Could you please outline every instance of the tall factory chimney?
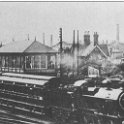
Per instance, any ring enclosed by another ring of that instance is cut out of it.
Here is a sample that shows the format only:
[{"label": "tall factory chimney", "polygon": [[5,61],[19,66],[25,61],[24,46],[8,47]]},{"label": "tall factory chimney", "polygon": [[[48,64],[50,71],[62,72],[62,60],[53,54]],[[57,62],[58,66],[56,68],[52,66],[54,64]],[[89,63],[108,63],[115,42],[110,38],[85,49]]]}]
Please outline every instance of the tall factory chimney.
[{"label": "tall factory chimney", "polygon": [[75,43],[75,30],[73,30],[73,41],[72,48],[73,60],[73,66],[72,64],[73,68],[73,75],[74,75],[76,64],[76,56]]},{"label": "tall factory chimney", "polygon": [[119,24],[117,24],[117,28],[116,37],[116,41],[119,42]]},{"label": "tall factory chimney", "polygon": [[43,43],[45,46],[45,33],[43,33]]},{"label": "tall factory chimney", "polygon": [[53,42],[53,35],[51,33],[50,40],[50,45],[52,48]]},{"label": "tall factory chimney", "polygon": [[79,72],[78,68],[79,64],[79,30],[77,30],[77,74]]},{"label": "tall factory chimney", "polygon": [[75,47],[75,30],[73,30],[73,53],[74,55]]}]

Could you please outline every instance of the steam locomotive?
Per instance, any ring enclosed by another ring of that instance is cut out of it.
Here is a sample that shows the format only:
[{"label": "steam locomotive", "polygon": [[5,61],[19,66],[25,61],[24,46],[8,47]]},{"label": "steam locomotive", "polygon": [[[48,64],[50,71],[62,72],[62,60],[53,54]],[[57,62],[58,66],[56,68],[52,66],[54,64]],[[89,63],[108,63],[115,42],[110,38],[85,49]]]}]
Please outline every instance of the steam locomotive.
[{"label": "steam locomotive", "polygon": [[42,115],[44,115],[52,119],[58,124],[94,124],[124,124],[124,80],[119,78],[100,78],[87,78],[76,80],[78,79],[59,78],[53,77],[55,78],[44,78],[45,82],[41,82],[44,80],[42,79],[37,80],[39,81],[34,80],[26,79],[27,83],[22,81],[24,79],[18,79],[16,82],[15,78],[11,78],[15,81],[11,81],[9,77],[5,77],[4,75],[0,77],[0,106],[6,106],[6,107],[11,109],[12,110],[17,110],[22,112],[22,114],[28,113],[29,116],[31,112],[32,113]]},{"label": "steam locomotive", "polygon": [[[124,93],[123,91],[124,81],[117,78],[100,79],[87,78],[87,79],[75,81],[73,84],[63,85],[61,84],[55,88],[51,88],[47,85],[45,88],[46,92],[45,91],[44,99],[46,102],[46,109],[49,110],[48,112],[52,118],[53,118],[58,122],[56,123],[62,122],[63,124],[66,122],[70,123],[85,124],[120,124],[124,123]],[[57,82],[55,78],[55,81],[52,80],[52,82]],[[50,83],[51,82],[47,83],[50,84]]]}]

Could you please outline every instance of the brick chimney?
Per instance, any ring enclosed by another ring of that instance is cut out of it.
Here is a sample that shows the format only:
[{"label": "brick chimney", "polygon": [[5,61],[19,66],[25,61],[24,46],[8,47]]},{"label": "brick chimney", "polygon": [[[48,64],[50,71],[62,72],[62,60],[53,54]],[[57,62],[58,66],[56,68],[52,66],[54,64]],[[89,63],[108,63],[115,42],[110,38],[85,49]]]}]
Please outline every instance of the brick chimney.
[{"label": "brick chimney", "polygon": [[84,38],[84,43],[87,47],[90,43],[90,35],[88,30],[86,33],[85,31]]},{"label": "brick chimney", "polygon": [[53,44],[53,35],[51,33],[50,38],[50,45],[52,48]]},{"label": "brick chimney", "polygon": [[94,46],[97,45],[98,45],[98,40],[99,34],[98,36],[97,32],[94,32]]},{"label": "brick chimney", "polygon": [[1,41],[0,48],[3,46]]}]

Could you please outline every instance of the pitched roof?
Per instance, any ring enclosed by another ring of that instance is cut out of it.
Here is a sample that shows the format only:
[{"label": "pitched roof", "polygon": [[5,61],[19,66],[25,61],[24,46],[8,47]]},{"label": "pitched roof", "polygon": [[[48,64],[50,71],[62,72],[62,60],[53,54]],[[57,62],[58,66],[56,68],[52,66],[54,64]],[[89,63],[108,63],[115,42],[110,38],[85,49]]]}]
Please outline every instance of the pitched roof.
[{"label": "pitched roof", "polygon": [[108,48],[107,45],[102,44],[104,45],[99,45],[93,46],[95,45],[91,43],[91,44],[84,49],[85,50],[81,52],[83,53],[79,55],[84,56],[88,56],[96,47],[101,51],[103,55],[107,57],[108,56],[109,56]]},{"label": "pitched roof", "polygon": [[86,47],[86,48],[81,51],[80,55],[82,56],[86,56],[90,54],[93,50],[95,48],[94,44],[91,43],[91,44]]},{"label": "pitched roof", "polygon": [[56,53],[56,51],[52,49],[52,48],[41,43],[37,41],[33,42],[24,52],[25,53]]},{"label": "pitched roof", "polygon": [[20,41],[16,42],[18,41],[14,41],[12,42],[11,42],[7,44],[0,48],[0,53],[20,53],[24,52],[25,49],[33,43],[31,42],[35,42],[33,41]]},{"label": "pitched roof", "polygon": [[0,48],[0,53],[55,53],[56,51],[52,49],[52,48],[45,45],[37,41],[22,41],[18,42],[17,41],[9,43],[4,46]]},{"label": "pitched roof", "polygon": [[106,55],[109,56],[109,52],[107,44],[100,44],[99,46]]}]

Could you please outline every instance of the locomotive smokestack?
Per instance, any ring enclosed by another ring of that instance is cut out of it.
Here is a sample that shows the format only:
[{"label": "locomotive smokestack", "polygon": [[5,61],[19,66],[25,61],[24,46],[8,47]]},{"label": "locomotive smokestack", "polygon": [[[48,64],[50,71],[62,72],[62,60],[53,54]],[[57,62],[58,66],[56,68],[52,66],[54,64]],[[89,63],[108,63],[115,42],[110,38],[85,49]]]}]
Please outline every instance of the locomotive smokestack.
[{"label": "locomotive smokestack", "polygon": [[117,28],[116,37],[116,41],[119,42],[119,24],[117,24]]}]

